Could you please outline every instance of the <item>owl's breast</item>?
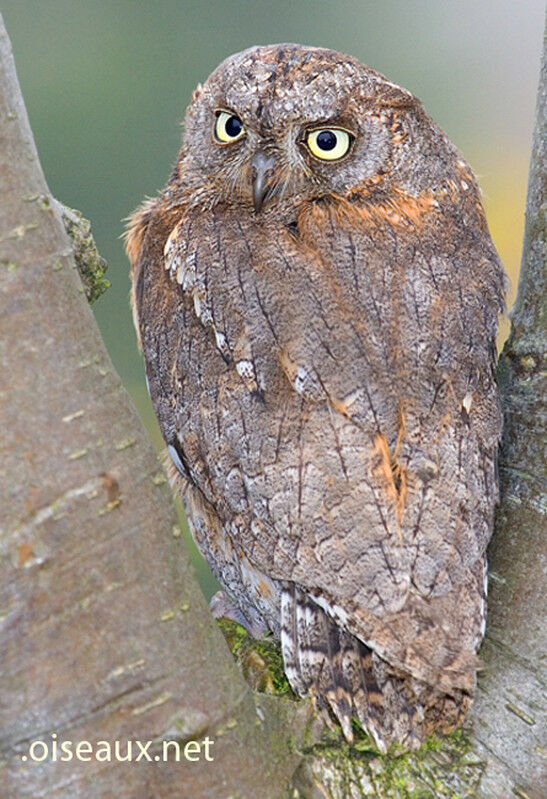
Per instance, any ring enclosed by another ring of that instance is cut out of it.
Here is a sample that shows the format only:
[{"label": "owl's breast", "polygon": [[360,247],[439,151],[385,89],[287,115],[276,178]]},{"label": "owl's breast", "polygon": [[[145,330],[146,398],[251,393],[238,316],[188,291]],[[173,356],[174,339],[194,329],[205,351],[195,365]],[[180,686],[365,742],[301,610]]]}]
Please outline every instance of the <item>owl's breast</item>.
[{"label": "owl's breast", "polygon": [[[227,209],[181,217],[166,236],[160,264],[155,264],[143,287],[143,341],[153,400],[166,441],[179,440],[191,480],[228,521],[238,518],[237,535],[252,560],[273,576],[318,584],[334,578],[342,595],[355,596],[377,614],[403,606],[412,590],[425,595],[443,595],[485,548],[495,494],[494,457],[499,420],[482,298],[479,318],[476,295],[482,288],[462,257],[459,265],[419,244],[415,231],[397,238],[387,229],[384,238],[367,227],[316,229],[314,237],[300,235],[273,214],[261,221]],[[471,413],[464,408],[472,394]]]}]

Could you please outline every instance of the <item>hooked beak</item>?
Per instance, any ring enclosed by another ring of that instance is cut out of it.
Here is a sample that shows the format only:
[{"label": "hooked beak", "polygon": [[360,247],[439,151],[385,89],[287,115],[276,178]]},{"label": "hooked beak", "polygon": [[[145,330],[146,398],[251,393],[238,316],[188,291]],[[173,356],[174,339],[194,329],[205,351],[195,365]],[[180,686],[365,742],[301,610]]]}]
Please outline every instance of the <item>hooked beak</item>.
[{"label": "hooked beak", "polygon": [[251,170],[253,193],[253,200],[255,212],[258,213],[261,209],[271,187],[270,181],[275,163],[275,158],[272,156],[267,156],[263,151],[258,151],[253,156],[251,160]]}]

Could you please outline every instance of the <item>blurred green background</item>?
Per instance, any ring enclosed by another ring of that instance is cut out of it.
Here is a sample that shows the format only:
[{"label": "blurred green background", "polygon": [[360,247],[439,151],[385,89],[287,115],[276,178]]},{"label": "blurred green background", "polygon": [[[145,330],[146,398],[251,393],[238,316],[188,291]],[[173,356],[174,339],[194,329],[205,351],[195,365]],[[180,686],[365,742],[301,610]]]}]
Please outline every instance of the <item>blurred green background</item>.
[{"label": "blurred green background", "polygon": [[[110,289],[93,307],[115,366],[158,447],[162,445],[144,383],[142,362],[137,349],[128,303],[128,266],[120,239],[124,219],[146,195],[153,195],[165,183],[179,147],[181,121],[192,91],[229,54],[252,45],[288,41],[329,47],[352,54],[419,96],[429,112],[462,151],[479,178],[492,234],[511,281],[510,306],[516,289],[523,230],[526,183],[543,28],[544,0],[437,0],[314,0],[233,0],[132,2],[125,0],[1,0],[0,7],[12,42],[18,73],[46,178],[55,197],[90,218],[98,248],[109,264]],[[208,596],[215,588],[212,578],[193,550],[202,587]],[[502,327],[502,338],[509,326],[506,320]]]}]

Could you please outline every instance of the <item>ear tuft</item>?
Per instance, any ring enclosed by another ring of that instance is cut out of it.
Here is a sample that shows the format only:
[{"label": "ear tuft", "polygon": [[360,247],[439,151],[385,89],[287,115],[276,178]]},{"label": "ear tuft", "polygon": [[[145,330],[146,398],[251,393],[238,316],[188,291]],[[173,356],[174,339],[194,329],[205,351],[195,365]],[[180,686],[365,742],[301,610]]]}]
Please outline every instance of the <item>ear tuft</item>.
[{"label": "ear tuft", "polygon": [[197,101],[200,97],[202,93],[203,89],[202,83],[198,83],[198,84],[194,90],[192,96],[192,102],[193,102]]}]

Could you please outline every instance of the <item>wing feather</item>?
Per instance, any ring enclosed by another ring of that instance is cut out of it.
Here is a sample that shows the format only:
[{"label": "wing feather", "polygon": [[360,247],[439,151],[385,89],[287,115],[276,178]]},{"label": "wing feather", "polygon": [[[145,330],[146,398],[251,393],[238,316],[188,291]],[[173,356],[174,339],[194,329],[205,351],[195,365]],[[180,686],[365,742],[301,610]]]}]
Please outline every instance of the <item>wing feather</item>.
[{"label": "wing feather", "polygon": [[[385,652],[399,650],[386,631],[393,616],[419,613],[427,622],[428,604],[435,600],[438,614],[457,611],[453,588],[475,586],[473,569],[483,556],[490,530],[496,490],[494,475],[500,416],[493,376],[493,346],[504,279],[494,248],[466,232],[463,221],[449,240],[441,213],[396,224],[386,216],[367,216],[338,202],[324,201],[302,207],[297,223],[281,224],[275,214],[240,215],[236,207],[205,211],[182,210],[176,220],[158,222],[141,257],[148,257],[141,300],[148,323],[140,327],[152,394],[166,442],[176,441],[190,467],[191,479],[217,511],[233,539],[255,566],[274,579],[297,582],[312,593],[328,595],[345,617],[344,626],[363,640],[386,637]],[[413,657],[399,651],[395,660],[408,666]]]}]

